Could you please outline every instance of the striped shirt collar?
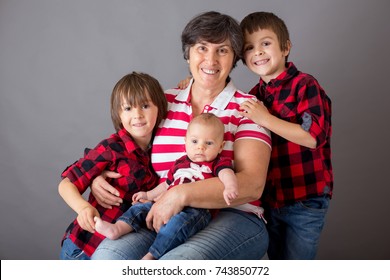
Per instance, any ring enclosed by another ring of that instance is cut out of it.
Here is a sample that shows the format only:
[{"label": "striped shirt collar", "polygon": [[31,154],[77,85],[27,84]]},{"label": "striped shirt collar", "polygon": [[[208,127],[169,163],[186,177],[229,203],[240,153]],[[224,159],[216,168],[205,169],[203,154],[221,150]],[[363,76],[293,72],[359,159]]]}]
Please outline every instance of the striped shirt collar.
[{"label": "striped shirt collar", "polygon": [[[230,81],[226,86],[224,89],[217,97],[210,106],[216,109],[220,110],[224,110],[227,106],[233,97],[237,89],[233,83],[231,79]],[[176,100],[180,102],[185,102],[190,105],[191,96],[190,95],[192,85],[194,80],[192,78],[188,87],[182,90],[180,90],[176,97]]]}]

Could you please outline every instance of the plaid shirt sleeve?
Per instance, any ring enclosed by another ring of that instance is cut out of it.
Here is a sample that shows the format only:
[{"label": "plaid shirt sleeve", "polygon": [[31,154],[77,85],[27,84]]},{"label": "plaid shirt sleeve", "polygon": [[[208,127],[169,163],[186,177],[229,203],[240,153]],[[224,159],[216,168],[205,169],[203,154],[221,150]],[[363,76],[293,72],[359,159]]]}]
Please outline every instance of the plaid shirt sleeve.
[{"label": "plaid shirt sleeve", "polygon": [[103,170],[107,169],[115,160],[113,157],[113,153],[105,146],[106,141],[102,141],[101,143],[97,145],[94,149],[90,149],[86,148],[84,153],[84,157],[80,159],[65,169],[62,174],[62,178],[67,177],[72,183],[76,185],[80,192],[83,193],[90,185],[94,178],[101,174]]},{"label": "plaid shirt sleeve", "polygon": [[298,89],[298,106],[297,111],[302,127],[310,133],[317,141],[317,148],[322,146],[326,143],[330,132],[331,120],[331,101],[326,95],[324,91],[315,79],[308,75],[307,79],[302,80],[302,85]]}]

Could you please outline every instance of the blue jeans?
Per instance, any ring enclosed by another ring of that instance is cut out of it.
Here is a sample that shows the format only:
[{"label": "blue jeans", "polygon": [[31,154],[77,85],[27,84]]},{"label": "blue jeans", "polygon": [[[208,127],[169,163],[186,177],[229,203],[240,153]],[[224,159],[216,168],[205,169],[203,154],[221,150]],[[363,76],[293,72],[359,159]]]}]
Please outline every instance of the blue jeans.
[{"label": "blue jeans", "polygon": [[311,260],[315,258],[321,233],[324,225],[325,218],[329,205],[329,196],[321,196],[298,202],[290,205],[275,209],[265,208],[265,217],[267,221],[267,227],[270,241],[268,251],[268,258],[272,260]]},{"label": "blue jeans", "polygon": [[[240,211],[234,209],[228,208],[220,211],[207,227],[193,236],[184,243],[180,245],[163,255],[160,259],[169,260],[198,260],[235,259],[239,260],[250,259],[261,259],[265,254],[268,247],[268,235],[263,221],[253,214]],[[125,235],[116,240],[112,240],[106,239],[100,244],[91,258],[94,259],[117,259],[122,260],[142,258],[148,251],[155,238],[155,233],[142,228],[140,231]]]},{"label": "blue jeans", "polygon": [[67,237],[63,242],[60,254],[60,259],[63,260],[90,260],[90,256],[89,258],[79,247],[74,244],[72,240]]},{"label": "blue jeans", "polygon": [[[209,211],[205,209],[186,207],[179,213],[171,218],[168,223],[161,228],[156,237],[152,245],[150,246],[149,251],[153,256],[154,258],[158,259],[167,252],[185,242],[189,238],[207,226],[211,219],[211,215]],[[128,224],[133,228],[135,232],[139,232],[142,226],[145,226],[145,219],[153,204],[151,202],[145,203],[136,204],[129,208],[118,220],[122,221]]]}]

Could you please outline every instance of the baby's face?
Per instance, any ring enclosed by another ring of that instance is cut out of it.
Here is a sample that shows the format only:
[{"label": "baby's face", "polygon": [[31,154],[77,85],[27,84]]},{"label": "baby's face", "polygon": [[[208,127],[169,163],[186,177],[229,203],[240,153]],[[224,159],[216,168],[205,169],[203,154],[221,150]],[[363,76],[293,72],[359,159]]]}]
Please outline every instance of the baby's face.
[{"label": "baby's face", "polygon": [[197,123],[192,123],[188,130],[185,141],[186,152],[188,156],[191,160],[195,162],[210,161],[214,160],[217,156],[222,150],[224,143],[223,138],[223,134],[221,135],[218,130],[212,128],[206,125]]}]

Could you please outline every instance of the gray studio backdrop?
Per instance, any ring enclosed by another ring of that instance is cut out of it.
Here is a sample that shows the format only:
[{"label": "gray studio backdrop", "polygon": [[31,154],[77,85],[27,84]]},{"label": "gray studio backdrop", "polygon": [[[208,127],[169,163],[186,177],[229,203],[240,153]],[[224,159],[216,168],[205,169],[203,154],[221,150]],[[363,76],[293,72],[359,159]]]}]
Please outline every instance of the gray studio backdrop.
[{"label": "gray studio backdrop", "polygon": [[[180,39],[181,30],[193,16],[203,11],[214,10],[229,14],[239,20],[250,12],[262,10],[272,11],[284,19],[290,30],[293,46],[290,58],[300,70],[313,74],[319,81],[333,101],[333,157],[335,180],[335,190],[319,248],[318,259],[390,259],[389,146],[389,66],[390,26],[388,18],[390,2],[386,0],[326,0],[269,1],[223,0],[171,0],[157,1],[115,0],[111,1],[73,0],[0,0],[0,7],[0,203],[0,259],[57,259],[64,230],[75,216],[58,195],[57,188],[62,170],[81,156],[85,147],[91,147],[114,131],[109,114],[109,96],[116,81],[132,70],[147,72],[159,79],[165,89],[174,86],[187,75],[187,64],[182,57]],[[247,92],[258,80],[240,62],[232,75],[238,87]]]}]

